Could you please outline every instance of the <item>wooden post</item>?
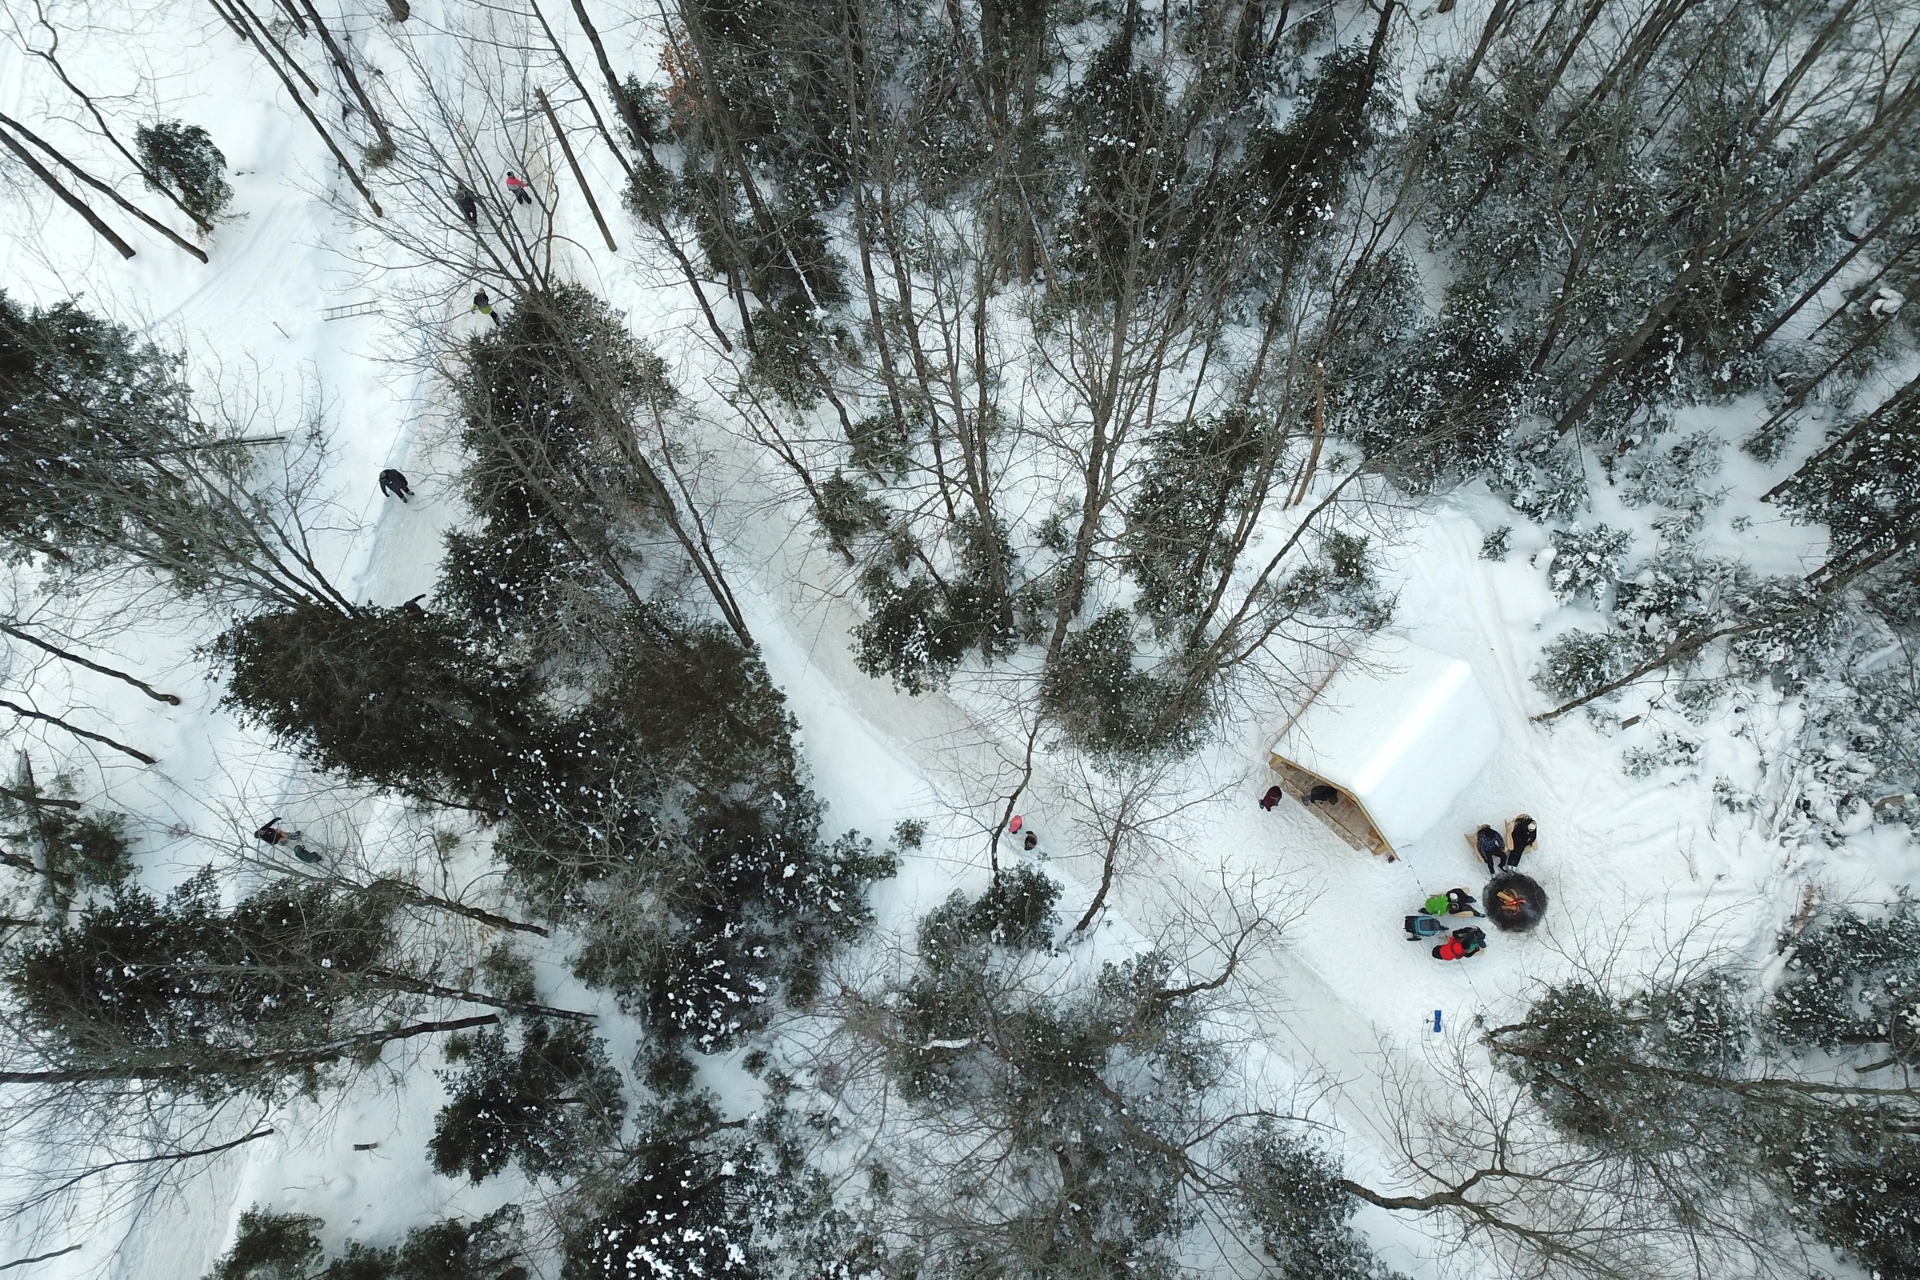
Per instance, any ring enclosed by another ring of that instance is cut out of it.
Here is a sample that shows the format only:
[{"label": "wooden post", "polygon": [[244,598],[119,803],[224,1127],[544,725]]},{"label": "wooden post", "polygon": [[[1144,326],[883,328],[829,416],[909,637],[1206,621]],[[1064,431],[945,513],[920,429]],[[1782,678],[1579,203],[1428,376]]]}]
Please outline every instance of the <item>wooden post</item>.
[{"label": "wooden post", "polygon": [[536,98],[551,126],[573,174],[581,187],[595,221],[610,252],[617,252],[617,246],[569,142],[565,131],[558,120],[543,89],[536,87],[534,91]]}]

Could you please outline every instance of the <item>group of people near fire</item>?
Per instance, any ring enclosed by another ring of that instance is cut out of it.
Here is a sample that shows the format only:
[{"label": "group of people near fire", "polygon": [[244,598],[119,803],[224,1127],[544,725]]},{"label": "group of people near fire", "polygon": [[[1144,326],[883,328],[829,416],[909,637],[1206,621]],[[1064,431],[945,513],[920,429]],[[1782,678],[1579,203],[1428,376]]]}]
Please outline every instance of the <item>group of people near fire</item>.
[{"label": "group of people near fire", "polygon": [[[1506,822],[1504,832],[1485,823],[1465,838],[1492,878],[1485,890],[1496,921],[1504,928],[1525,929],[1536,923],[1545,908],[1545,895],[1531,879],[1517,874],[1523,855],[1538,848],[1538,827],[1531,817],[1523,813]],[[1455,888],[1427,897],[1418,913],[1405,917],[1404,926],[1409,941],[1436,940],[1430,954],[1443,962],[1469,958],[1487,949],[1485,930],[1474,924],[1448,924],[1448,917],[1488,918],[1478,907],[1479,900],[1465,888]]]}]

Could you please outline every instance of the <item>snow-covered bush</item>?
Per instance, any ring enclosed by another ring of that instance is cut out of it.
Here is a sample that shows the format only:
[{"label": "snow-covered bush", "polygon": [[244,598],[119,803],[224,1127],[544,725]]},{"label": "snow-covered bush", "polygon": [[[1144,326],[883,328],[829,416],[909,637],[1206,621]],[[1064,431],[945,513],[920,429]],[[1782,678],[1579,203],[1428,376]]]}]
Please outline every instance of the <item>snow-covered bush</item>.
[{"label": "snow-covered bush", "polygon": [[1620,470],[1617,489],[1624,504],[1631,508],[1659,506],[1676,514],[1660,523],[1663,531],[1671,541],[1697,533],[1704,522],[1704,512],[1722,500],[1726,490],[1707,487],[1719,471],[1725,443],[1708,432],[1697,432],[1662,450],[1649,443],[1632,452]]},{"label": "snow-covered bush", "polygon": [[[197,223],[204,227],[211,225],[231,200],[232,190],[225,178],[226,160],[204,128],[175,120],[140,126],[135,136],[143,169],[163,179]],[[151,176],[147,177],[148,186],[159,188]]]},{"label": "snow-covered bush", "polygon": [[1549,571],[1549,583],[1556,598],[1564,604],[1583,597],[1597,607],[1607,607],[1613,585],[1618,582],[1632,536],[1630,532],[1597,523],[1591,530],[1576,528],[1555,531],[1552,539],[1555,552]]},{"label": "snow-covered bush", "polygon": [[1648,778],[1665,769],[1679,768],[1690,770],[1698,761],[1702,747],[1701,741],[1677,734],[1662,731],[1651,745],[1626,749],[1623,755],[1622,766],[1625,775],[1632,778]]},{"label": "snow-covered bush", "polygon": [[1584,696],[1626,674],[1632,667],[1635,650],[1619,634],[1570,631],[1549,644],[1542,650],[1539,669],[1533,677],[1535,685],[1557,700],[1563,702]]},{"label": "snow-covered bush", "polygon": [[1512,525],[1502,525],[1486,535],[1482,543],[1479,554],[1480,559],[1498,562],[1506,559],[1509,554],[1513,529]]}]

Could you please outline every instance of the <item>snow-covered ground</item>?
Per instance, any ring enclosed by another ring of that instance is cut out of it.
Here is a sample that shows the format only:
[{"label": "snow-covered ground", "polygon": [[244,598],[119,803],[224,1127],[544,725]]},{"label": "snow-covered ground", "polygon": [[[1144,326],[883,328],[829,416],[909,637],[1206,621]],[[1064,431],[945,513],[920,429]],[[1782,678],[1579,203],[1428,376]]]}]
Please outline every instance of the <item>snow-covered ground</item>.
[{"label": "snow-covered ground", "polygon": [[[1286,708],[1253,705],[1175,779],[1162,836],[1122,869],[1097,945],[1127,948],[1184,928],[1218,907],[1222,886],[1261,881],[1281,891],[1292,919],[1282,945],[1255,958],[1252,1011],[1280,1073],[1324,1085],[1354,1166],[1377,1182],[1393,1167],[1380,1070],[1384,1055],[1427,1072],[1436,1009],[1451,1035],[1519,1011],[1531,987],[1600,952],[1647,955],[1693,930],[1758,960],[1811,883],[1842,897],[1877,894],[1920,873],[1920,852],[1904,832],[1875,828],[1836,849],[1780,841],[1780,808],[1734,814],[1714,804],[1716,778],[1785,800],[1778,745],[1793,709],[1762,699],[1688,730],[1704,744],[1696,765],[1634,780],[1621,771],[1621,752],[1680,721],[1660,710],[1624,735],[1573,716],[1547,727],[1529,719],[1548,705],[1530,680],[1541,644],[1584,618],[1549,592],[1541,533],[1473,485],[1416,512],[1389,558],[1400,634],[1470,664],[1497,709],[1504,739],[1490,766],[1396,863],[1354,852],[1299,806],[1256,807]],[[16,298],[47,303],[67,295],[187,350],[226,384],[280,406],[318,405],[333,442],[342,524],[327,566],[355,597],[390,606],[432,588],[442,533],[457,521],[433,380],[403,328],[378,315],[323,322],[324,308],[383,296],[362,268],[377,249],[337,215],[334,165],[268,70],[207,9],[101,5],[102,30],[67,35],[60,52],[75,77],[101,95],[128,94],[127,118],[156,113],[208,126],[233,169],[234,215],[208,241],[209,267],[131,228],[139,256],[124,263],[42,191],[18,184],[6,196],[0,279]],[[831,589],[841,569],[780,493],[779,478],[729,430],[710,402],[707,474],[742,517],[717,531],[747,620],[801,727],[801,742],[833,827],[883,835],[905,818],[927,821],[928,841],[876,895],[882,932],[901,931],[957,887],[979,890],[987,876],[985,840],[1016,777],[1024,741],[967,691],[910,698],[856,670],[846,642],[854,607]],[[433,1215],[482,1212],[529,1193],[513,1174],[476,1188],[432,1174],[424,1148],[441,1097],[432,1050],[404,1057],[345,1096],[292,1102],[268,1118],[276,1134],[238,1149],[111,1230],[0,1238],[0,1258],[82,1244],[38,1274],[171,1280],[203,1275],[250,1204],[323,1216],[328,1240],[388,1242]],[[83,786],[142,816],[143,875],[162,886],[211,861],[232,866],[253,823],[279,812],[295,822],[404,834],[419,822],[392,804],[330,801],[300,767],[226,716],[193,648],[212,636],[199,618],[122,634],[112,658],[184,700],[168,709],[81,674],[46,695],[94,726],[161,758],[145,772],[108,757]],[[1553,898],[1547,924],[1534,936],[1501,936],[1473,962],[1439,965],[1399,927],[1427,894],[1485,879],[1461,834],[1525,811],[1539,821],[1542,848],[1525,865]],[[625,311],[699,404],[716,359],[683,292],[670,288],[628,219],[615,220],[621,253],[606,253],[569,179],[557,184],[570,268]],[[1090,900],[1100,867],[1069,798],[1082,779],[1069,763],[1044,754],[1021,806],[1065,892],[1059,914],[1071,924]],[[1725,481],[1739,496],[1713,511],[1708,537],[1776,550],[1785,570],[1821,548],[1751,499],[1784,473],[1729,450]],[[103,171],[123,172],[103,146],[88,149],[71,109],[15,44],[0,44],[0,110],[35,123]],[[1390,1263],[1421,1276],[1441,1274],[1419,1224],[1370,1209],[1360,1220]],[[598,1011],[621,1059],[620,1015],[555,967],[543,973],[543,998]],[[651,69],[652,35],[605,18],[616,64]],[[423,40],[458,21],[458,0],[417,0],[408,31]],[[1737,405],[1683,424],[1738,440],[1755,418]],[[406,506],[378,496],[374,475],[389,465],[414,476],[418,499]],[[348,25],[374,63],[392,62],[385,25],[363,17]],[[1593,519],[1644,529],[1648,512],[1620,509],[1600,484]],[[581,151],[607,205],[619,177],[603,149]],[[1478,557],[1488,531],[1520,524],[1504,562]]]}]

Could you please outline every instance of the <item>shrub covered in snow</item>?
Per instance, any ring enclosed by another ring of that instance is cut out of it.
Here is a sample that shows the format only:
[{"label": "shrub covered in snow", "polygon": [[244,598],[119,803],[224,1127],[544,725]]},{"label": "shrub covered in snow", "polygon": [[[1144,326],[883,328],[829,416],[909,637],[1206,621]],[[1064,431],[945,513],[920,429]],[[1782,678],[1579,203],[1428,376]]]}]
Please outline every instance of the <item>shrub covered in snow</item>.
[{"label": "shrub covered in snow", "polygon": [[1549,570],[1549,581],[1555,597],[1563,603],[1582,598],[1599,607],[1609,605],[1611,589],[1620,577],[1632,536],[1628,531],[1599,524],[1588,530],[1576,528],[1556,531],[1553,536],[1554,555]]}]

